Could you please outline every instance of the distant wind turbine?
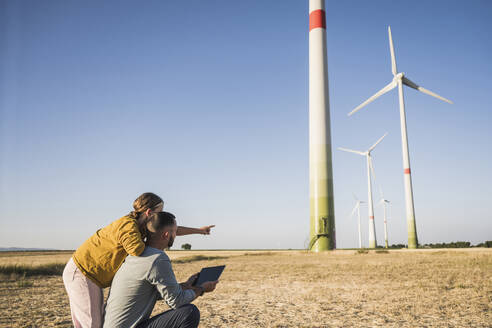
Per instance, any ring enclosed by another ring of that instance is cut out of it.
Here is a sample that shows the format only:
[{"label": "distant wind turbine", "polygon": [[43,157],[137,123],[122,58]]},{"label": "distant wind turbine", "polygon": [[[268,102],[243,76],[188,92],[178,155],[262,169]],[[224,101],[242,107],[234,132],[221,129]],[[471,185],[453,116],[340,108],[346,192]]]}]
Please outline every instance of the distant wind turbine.
[{"label": "distant wind turbine", "polygon": [[359,244],[359,248],[362,248],[362,240],[361,229],[360,210],[360,206],[365,203],[364,201],[360,201],[355,195],[353,195],[356,201],[356,203],[350,215],[350,217],[353,217],[355,213],[356,212],[357,212],[358,222],[358,230]]},{"label": "distant wind turbine", "polygon": [[374,213],[372,195],[372,190],[371,169],[372,165],[371,152],[382,140],[387,134],[386,132],[380,139],[365,152],[343,148],[337,148],[343,151],[350,152],[364,156],[366,156],[367,166],[368,188],[368,204],[369,226],[369,248],[377,248],[375,227],[374,218]]},{"label": "distant wind turbine", "polygon": [[402,142],[402,150],[404,175],[406,210],[408,235],[408,248],[417,248],[418,242],[415,219],[415,215],[411,174],[407,132],[403,90],[403,84],[424,93],[449,103],[452,104],[451,101],[438,95],[437,94],[422,87],[413,82],[404,76],[402,72],[398,73],[397,69],[391,30],[390,26],[388,26],[389,41],[391,57],[391,61],[393,80],[387,85],[375,94],[358,106],[348,114],[350,116],[377,98],[398,86],[401,128]]},{"label": "distant wind turbine", "polygon": [[387,221],[387,205],[389,205],[390,201],[386,199],[382,198],[379,203],[380,204],[383,206],[384,210],[384,232],[385,244],[385,248],[387,248],[389,247],[388,242]]}]

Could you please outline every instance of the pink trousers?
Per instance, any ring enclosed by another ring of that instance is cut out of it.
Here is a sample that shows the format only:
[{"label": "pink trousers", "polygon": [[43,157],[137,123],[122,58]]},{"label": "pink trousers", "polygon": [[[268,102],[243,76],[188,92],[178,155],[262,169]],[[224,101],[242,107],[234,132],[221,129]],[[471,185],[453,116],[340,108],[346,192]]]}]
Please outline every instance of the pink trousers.
[{"label": "pink trousers", "polygon": [[72,320],[75,328],[101,328],[103,323],[103,312],[104,308],[103,301],[103,290],[83,274],[76,266],[72,258],[70,258],[63,271],[63,280],[67,293],[69,297]]}]

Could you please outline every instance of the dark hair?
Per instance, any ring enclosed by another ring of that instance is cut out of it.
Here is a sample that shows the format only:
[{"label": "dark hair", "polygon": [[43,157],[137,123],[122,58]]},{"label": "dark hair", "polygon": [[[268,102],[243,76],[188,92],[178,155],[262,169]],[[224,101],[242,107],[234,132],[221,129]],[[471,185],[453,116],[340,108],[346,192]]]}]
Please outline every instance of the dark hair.
[{"label": "dark hair", "polygon": [[153,209],[159,205],[159,204],[164,203],[162,199],[158,196],[155,194],[150,192],[146,192],[141,195],[133,202],[133,206],[134,210],[128,216],[134,219],[138,219],[139,215],[144,212],[148,209]]},{"label": "dark hair", "polygon": [[151,215],[148,225],[148,230],[154,232],[162,231],[165,227],[173,226],[176,222],[175,217],[172,213],[166,212],[158,212]]}]

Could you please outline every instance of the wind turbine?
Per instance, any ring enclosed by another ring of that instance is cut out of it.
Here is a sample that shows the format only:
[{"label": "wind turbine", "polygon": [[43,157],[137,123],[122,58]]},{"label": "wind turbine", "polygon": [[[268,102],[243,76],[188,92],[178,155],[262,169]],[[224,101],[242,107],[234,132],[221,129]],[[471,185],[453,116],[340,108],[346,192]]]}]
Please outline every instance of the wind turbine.
[{"label": "wind turbine", "polygon": [[385,248],[387,248],[389,247],[388,242],[387,221],[387,206],[391,202],[383,197],[380,201],[379,204],[381,204],[383,206],[384,210],[384,222]]},{"label": "wind turbine", "polygon": [[360,210],[360,206],[365,203],[364,201],[360,201],[355,195],[353,195],[356,201],[356,203],[350,215],[350,217],[354,217],[353,216],[357,210],[358,224],[358,228],[359,244],[359,248],[362,248],[362,240],[361,229]]},{"label": "wind turbine", "polygon": [[398,86],[402,143],[402,150],[404,174],[405,195],[407,220],[408,240],[408,248],[417,248],[418,242],[415,219],[415,215],[411,174],[406,123],[403,89],[403,84],[424,93],[449,103],[452,104],[451,101],[438,95],[437,94],[422,87],[413,82],[404,76],[402,72],[398,73],[397,69],[391,30],[390,26],[388,26],[389,42],[391,57],[391,61],[393,80],[387,85],[375,94],[358,106],[348,114],[350,116],[377,98]]},{"label": "wind turbine", "polygon": [[371,152],[382,140],[387,134],[386,132],[380,139],[365,152],[343,148],[337,148],[343,151],[350,152],[364,156],[366,156],[367,167],[368,187],[368,204],[369,226],[369,248],[377,248],[375,227],[374,218],[374,212],[372,196],[372,188],[371,169],[372,165]]}]

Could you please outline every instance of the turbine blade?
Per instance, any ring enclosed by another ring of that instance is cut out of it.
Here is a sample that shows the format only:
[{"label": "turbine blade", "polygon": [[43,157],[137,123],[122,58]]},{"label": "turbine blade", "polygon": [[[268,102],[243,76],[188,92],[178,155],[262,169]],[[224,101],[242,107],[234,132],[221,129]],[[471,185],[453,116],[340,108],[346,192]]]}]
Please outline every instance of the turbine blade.
[{"label": "turbine blade", "polygon": [[383,139],[388,133],[387,132],[379,139],[378,140],[373,146],[371,146],[367,152],[371,152]]},{"label": "turbine blade", "polygon": [[406,85],[417,90],[421,92],[429,95],[449,103],[452,104],[453,104],[453,102],[445,98],[440,96],[437,94],[418,85],[407,78],[405,77],[403,77],[402,82]]},{"label": "turbine blade", "polygon": [[351,218],[355,213],[357,209],[357,204],[356,204],[353,209],[350,215]]},{"label": "turbine blade", "polygon": [[394,88],[395,88],[397,84],[396,83],[394,80],[387,85],[375,94],[358,106],[347,115],[350,116],[359,110],[363,107],[370,103],[382,95],[388,92]]},{"label": "turbine blade", "polygon": [[352,192],[352,197],[353,195],[354,200],[359,201],[359,200],[355,194],[355,193]]},{"label": "turbine blade", "polygon": [[395,77],[397,74],[397,69],[393,42],[391,30],[390,26],[388,26],[389,44],[390,48],[391,58],[392,72]]},{"label": "turbine blade", "polygon": [[338,147],[338,149],[343,151],[350,152],[365,156],[366,154],[363,152],[358,151],[344,148]]}]

